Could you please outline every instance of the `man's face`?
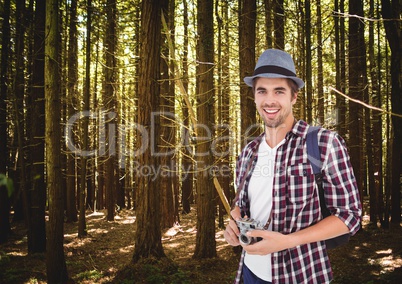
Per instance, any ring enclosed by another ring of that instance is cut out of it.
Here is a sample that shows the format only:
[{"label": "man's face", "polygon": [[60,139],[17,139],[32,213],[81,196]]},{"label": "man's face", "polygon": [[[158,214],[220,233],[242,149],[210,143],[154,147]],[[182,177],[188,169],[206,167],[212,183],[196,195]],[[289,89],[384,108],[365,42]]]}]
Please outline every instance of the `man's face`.
[{"label": "man's face", "polygon": [[297,93],[293,97],[292,94],[291,89],[286,79],[282,78],[262,78],[256,78],[254,83],[255,91],[254,95],[256,107],[263,120],[266,127],[271,128],[276,128],[284,124],[288,123],[292,124],[294,120],[292,110],[292,106],[296,101]]}]

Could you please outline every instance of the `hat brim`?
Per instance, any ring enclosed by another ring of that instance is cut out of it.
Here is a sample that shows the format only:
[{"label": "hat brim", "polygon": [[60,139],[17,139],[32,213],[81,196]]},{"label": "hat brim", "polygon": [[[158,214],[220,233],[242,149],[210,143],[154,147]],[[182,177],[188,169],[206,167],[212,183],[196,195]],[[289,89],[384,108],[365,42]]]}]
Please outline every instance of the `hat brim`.
[{"label": "hat brim", "polygon": [[253,80],[256,78],[262,77],[265,78],[287,78],[293,80],[297,85],[299,89],[303,87],[304,87],[305,84],[303,80],[297,77],[281,75],[282,74],[270,73],[264,73],[256,75],[246,77],[245,76],[244,81],[248,86],[253,87]]}]

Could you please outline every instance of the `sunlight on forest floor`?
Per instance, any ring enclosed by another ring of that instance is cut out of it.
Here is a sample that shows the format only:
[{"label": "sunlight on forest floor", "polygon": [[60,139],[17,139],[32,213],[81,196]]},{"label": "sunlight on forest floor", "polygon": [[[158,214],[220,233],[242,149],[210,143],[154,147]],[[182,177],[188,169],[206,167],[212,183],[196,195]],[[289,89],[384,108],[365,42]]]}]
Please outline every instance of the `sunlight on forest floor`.
[{"label": "sunlight on forest floor", "polygon": [[[143,281],[138,279],[135,283],[146,283],[146,278],[151,276],[158,281],[153,283],[162,283],[162,279],[167,283],[172,283],[167,279],[174,279],[175,283],[232,283],[237,267],[239,255],[225,241],[223,235],[223,229],[216,227],[216,243],[217,257],[209,260],[199,260],[193,259],[196,234],[196,213],[193,209],[190,214],[179,216],[181,222],[162,232],[162,243],[167,257],[174,263],[167,271],[165,267],[166,263],[145,262],[136,268],[129,266],[134,250],[135,224],[135,212],[131,210],[121,210],[113,222],[106,221],[106,211],[88,212],[86,219],[88,236],[84,238],[78,238],[77,229],[77,223],[66,223],[64,245],[67,265],[69,276],[77,283],[120,283],[132,277],[135,269],[139,269],[137,275],[144,277]],[[363,223],[364,229],[359,231],[345,246],[329,251],[335,279],[331,284],[356,283],[399,283],[402,278],[402,227],[393,227],[388,230],[381,229],[368,224],[369,218],[365,215]],[[7,244],[0,245],[0,283],[46,283],[45,254],[27,254],[27,238],[23,223],[12,224],[13,234]]]}]

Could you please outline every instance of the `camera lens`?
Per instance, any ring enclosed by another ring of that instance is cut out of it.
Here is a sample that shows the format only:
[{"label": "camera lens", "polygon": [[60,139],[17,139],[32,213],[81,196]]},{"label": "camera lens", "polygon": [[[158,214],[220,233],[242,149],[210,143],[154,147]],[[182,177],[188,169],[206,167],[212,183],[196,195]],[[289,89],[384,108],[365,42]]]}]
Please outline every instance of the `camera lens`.
[{"label": "camera lens", "polygon": [[249,245],[251,242],[251,238],[244,234],[240,234],[239,236],[239,240],[242,244],[247,245]]}]

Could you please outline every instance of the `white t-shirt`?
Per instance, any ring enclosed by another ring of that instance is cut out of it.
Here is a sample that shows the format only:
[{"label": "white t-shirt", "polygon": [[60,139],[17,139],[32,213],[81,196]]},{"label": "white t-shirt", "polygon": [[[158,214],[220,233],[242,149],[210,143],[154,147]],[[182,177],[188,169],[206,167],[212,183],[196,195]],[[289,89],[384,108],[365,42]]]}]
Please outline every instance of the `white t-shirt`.
[{"label": "white t-shirt", "polygon": [[[259,146],[257,162],[253,171],[248,187],[248,197],[250,201],[250,216],[249,217],[259,221],[262,226],[265,226],[268,220],[272,207],[272,196],[275,162],[276,152],[279,146],[284,143],[284,140],[272,149],[268,144],[265,139],[263,139]],[[272,281],[271,260],[271,255],[251,255],[246,252],[244,261],[245,265],[259,278],[270,282]],[[268,230],[272,230],[272,226],[270,223]]]}]

